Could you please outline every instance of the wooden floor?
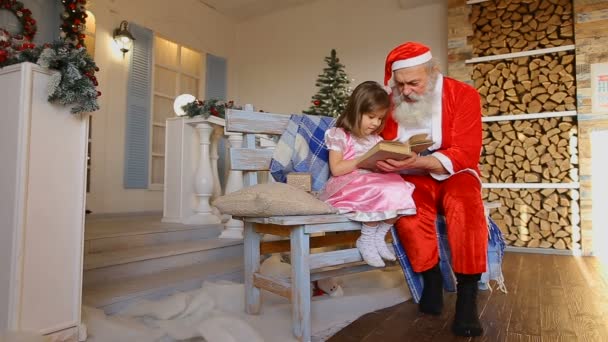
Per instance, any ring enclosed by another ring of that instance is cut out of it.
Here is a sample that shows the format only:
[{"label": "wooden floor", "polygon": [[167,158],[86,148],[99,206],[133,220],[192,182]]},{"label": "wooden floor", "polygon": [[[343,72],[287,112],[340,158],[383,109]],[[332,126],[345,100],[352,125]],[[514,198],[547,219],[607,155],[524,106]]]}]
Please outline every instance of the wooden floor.
[{"label": "wooden floor", "polygon": [[608,342],[608,264],[602,264],[597,258],[511,253],[507,253],[504,260],[503,271],[508,289],[508,295],[498,291],[480,291],[478,302],[480,317],[485,330],[484,336],[475,338],[455,338],[450,331],[456,296],[452,293],[446,293],[444,313],[437,317],[418,314],[417,305],[410,301],[363,316],[330,338],[327,342],[347,342],[362,341],[371,342],[412,341],[416,342],[429,341],[486,341],[490,342],[511,341],[544,341],[577,342],[581,341]]}]

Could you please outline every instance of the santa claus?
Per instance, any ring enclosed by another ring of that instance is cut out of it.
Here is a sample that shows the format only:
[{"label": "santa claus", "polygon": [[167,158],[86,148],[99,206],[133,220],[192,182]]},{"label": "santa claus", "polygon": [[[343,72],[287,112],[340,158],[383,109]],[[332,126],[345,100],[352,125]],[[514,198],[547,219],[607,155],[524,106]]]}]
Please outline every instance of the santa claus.
[{"label": "santa claus", "polygon": [[488,233],[481,193],[478,164],[481,150],[482,138],[480,98],[475,89],[464,83],[444,76],[440,73],[428,47],[419,43],[409,42],[396,47],[388,54],[385,66],[385,86],[392,77],[391,87],[395,106],[382,134],[385,139],[405,141],[414,134],[427,132],[435,144],[419,155],[402,161],[392,160],[378,162],[377,167],[386,172],[401,172],[405,180],[416,186],[413,196],[417,209],[417,215],[401,217],[395,227],[414,270],[423,274],[424,288],[418,309],[424,313],[439,315],[443,307],[443,292],[442,279],[438,264],[439,258],[435,223],[438,213],[445,216],[453,269],[457,278],[457,296],[455,316],[452,329],[455,334],[461,336],[480,336],[482,331],[476,308],[477,284],[486,267]]}]

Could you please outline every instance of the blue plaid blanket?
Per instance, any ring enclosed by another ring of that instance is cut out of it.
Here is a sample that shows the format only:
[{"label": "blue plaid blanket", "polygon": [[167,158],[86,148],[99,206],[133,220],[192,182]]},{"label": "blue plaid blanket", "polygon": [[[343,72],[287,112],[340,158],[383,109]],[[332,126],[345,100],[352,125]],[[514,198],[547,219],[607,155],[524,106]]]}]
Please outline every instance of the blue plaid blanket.
[{"label": "blue plaid blanket", "polygon": [[[329,154],[324,142],[324,135],[326,130],[334,125],[336,119],[328,117],[303,115],[291,115],[289,124],[277,143],[270,166],[270,173],[277,182],[286,182],[286,175],[291,172],[310,172],[312,177],[312,190],[317,191],[323,188],[330,174],[328,159]],[[490,289],[489,284],[490,280],[495,280],[498,284],[498,288],[506,292],[501,268],[505,245],[501,232],[494,222],[488,217],[489,240],[488,245],[488,263],[486,272],[482,274],[479,284],[479,289]],[[444,282],[444,290],[451,292],[456,292],[456,279],[451,266],[451,259],[445,223],[443,216],[438,216],[436,222],[438,241],[438,246],[440,253],[440,267]],[[423,281],[421,274],[414,272],[403,248],[393,227],[392,234],[395,251],[414,300],[418,304],[422,293]]]},{"label": "blue plaid blanket", "polygon": [[[486,271],[482,274],[481,279],[478,284],[479,289],[484,290],[492,290],[490,284],[490,280],[495,280],[497,284],[498,289],[506,293],[507,291],[504,281],[501,267],[506,245],[503,238],[500,230],[493,220],[488,217],[488,228],[489,232],[487,264]],[[439,264],[443,280],[444,289],[449,292],[456,292],[456,278],[451,266],[451,256],[448,241],[445,220],[443,216],[437,215],[436,223],[440,260]],[[409,287],[414,302],[418,303],[421,297],[424,284],[422,274],[414,272],[411,265],[406,252],[402,246],[394,227],[392,228],[393,245],[397,258],[402,268],[405,279]]]},{"label": "blue plaid blanket", "polygon": [[309,172],[312,176],[312,191],[320,191],[328,179],[330,174],[329,166],[328,162],[329,154],[324,142],[325,131],[334,125],[335,119],[331,117],[293,114],[290,118],[287,128],[281,136],[275,149],[270,165],[270,173],[276,181],[286,183],[286,175],[292,172]]}]

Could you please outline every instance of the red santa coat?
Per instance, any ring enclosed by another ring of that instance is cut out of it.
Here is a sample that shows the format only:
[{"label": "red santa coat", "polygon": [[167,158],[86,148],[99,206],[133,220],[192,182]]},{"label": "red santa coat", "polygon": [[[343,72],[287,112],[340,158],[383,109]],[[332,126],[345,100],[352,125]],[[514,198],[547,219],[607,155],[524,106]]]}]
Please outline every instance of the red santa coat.
[{"label": "red santa coat", "polygon": [[[420,272],[430,269],[438,262],[439,258],[437,246],[435,222],[438,213],[445,215],[447,226],[448,238],[452,256],[452,265],[455,272],[467,274],[484,273],[486,266],[488,233],[481,193],[481,186],[478,166],[482,143],[481,114],[480,98],[476,90],[465,83],[446,77],[440,77],[434,91],[441,103],[434,103],[432,117],[432,134],[435,144],[430,148],[432,155],[438,159],[450,174],[444,175],[404,175],[403,178],[416,186],[413,196],[417,209],[417,215],[401,217],[396,225],[397,232],[414,270]],[[392,117],[388,117],[382,136],[388,140],[400,140],[406,137],[407,127],[401,127]]]}]

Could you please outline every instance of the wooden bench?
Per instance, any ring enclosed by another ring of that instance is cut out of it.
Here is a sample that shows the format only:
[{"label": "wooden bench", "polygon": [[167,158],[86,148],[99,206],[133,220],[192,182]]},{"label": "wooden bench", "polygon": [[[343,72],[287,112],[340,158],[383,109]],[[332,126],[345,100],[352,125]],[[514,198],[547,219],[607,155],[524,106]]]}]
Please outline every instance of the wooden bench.
[{"label": "wooden bench", "polygon": [[[302,341],[311,341],[311,281],[353,273],[377,269],[362,262],[360,254],[356,248],[341,249],[327,252],[311,253],[311,248],[345,245],[352,245],[358,237],[361,224],[351,221],[342,215],[332,214],[326,215],[257,217],[253,218],[237,218],[244,222],[244,256],[246,313],[255,314],[260,312],[261,306],[260,289],[269,291],[289,299],[292,304],[293,334]],[[273,150],[256,148],[255,134],[279,135],[286,129],[290,115],[230,110],[226,114],[226,131],[244,133],[243,148],[230,148],[230,166],[232,170],[243,171],[245,187],[257,184],[258,171],[268,171]],[[290,251],[291,263],[291,278],[273,278],[259,273],[261,255]],[[261,242],[261,234],[270,234],[290,239],[277,241]],[[321,234],[330,232],[339,232],[335,234]]]},{"label": "wooden bench", "polygon": [[[245,309],[248,314],[258,314],[261,308],[260,288],[269,291],[289,299],[292,304],[292,322],[294,335],[302,341],[310,341],[311,335],[311,290],[310,283],[315,280],[377,269],[364,263],[357,248],[350,248],[325,252],[311,253],[311,248],[353,245],[360,234],[361,223],[348,220],[344,215],[330,215],[284,216],[237,218],[244,222]],[[244,172],[244,186],[257,185],[259,171],[268,171],[273,151],[256,147],[256,134],[281,135],[289,122],[290,115],[230,110],[226,114],[226,131],[244,133],[243,148],[230,148],[230,166],[232,170]],[[291,263],[291,277],[283,279],[270,277],[259,273],[261,255],[290,251]],[[262,234],[269,234],[290,239],[265,242],[261,241]],[[490,209],[498,208],[500,203],[484,203],[487,217]]]}]

